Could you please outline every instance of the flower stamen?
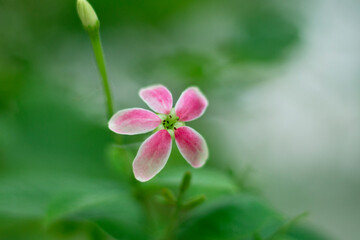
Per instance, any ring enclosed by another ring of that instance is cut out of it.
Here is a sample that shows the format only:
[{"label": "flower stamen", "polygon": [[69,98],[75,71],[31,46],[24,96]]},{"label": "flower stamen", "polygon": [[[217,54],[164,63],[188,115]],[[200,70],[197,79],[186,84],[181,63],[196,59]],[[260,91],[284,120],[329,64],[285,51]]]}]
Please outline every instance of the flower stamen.
[{"label": "flower stamen", "polygon": [[[184,126],[184,123],[178,121],[179,119],[174,112],[174,110],[167,115],[158,115],[161,116],[162,120],[162,125],[164,129],[171,130],[176,130],[178,127],[183,126]],[[176,126],[176,128],[173,127]]]}]

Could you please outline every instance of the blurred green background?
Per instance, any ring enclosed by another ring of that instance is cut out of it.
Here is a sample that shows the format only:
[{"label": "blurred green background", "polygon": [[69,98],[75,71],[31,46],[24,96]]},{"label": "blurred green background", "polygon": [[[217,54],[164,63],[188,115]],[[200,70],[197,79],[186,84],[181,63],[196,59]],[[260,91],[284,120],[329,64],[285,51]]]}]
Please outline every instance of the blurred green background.
[{"label": "blurred green background", "polygon": [[[257,0],[157,0],[153,1],[139,0],[91,0],[100,20],[102,37],[116,110],[131,107],[147,107],[136,94],[141,87],[158,83],[167,85],[176,100],[188,85],[198,85],[210,101],[210,106],[204,116],[189,125],[197,129],[207,140],[211,157],[203,170],[192,170],[194,178],[190,193],[206,193],[208,200],[179,231],[179,239],[261,239],[275,239],[267,237],[272,227],[305,211],[310,213],[299,226],[289,230],[289,234],[276,239],[358,239],[360,218],[360,105],[359,97],[360,83],[360,2],[356,0],[317,0],[313,1]],[[24,0],[12,1],[0,0],[0,239],[148,239],[145,235],[156,236],[166,221],[166,213],[150,222],[133,196],[133,188],[125,176],[132,177],[128,167],[140,143],[147,135],[124,137],[126,146],[114,146],[106,124],[103,92],[89,40],[76,14],[75,0],[30,1]],[[175,149],[161,174],[140,187],[149,195],[159,211],[165,211],[157,202],[159,190],[163,185],[175,190],[185,169],[191,170]],[[315,230],[304,230],[308,226]]]}]

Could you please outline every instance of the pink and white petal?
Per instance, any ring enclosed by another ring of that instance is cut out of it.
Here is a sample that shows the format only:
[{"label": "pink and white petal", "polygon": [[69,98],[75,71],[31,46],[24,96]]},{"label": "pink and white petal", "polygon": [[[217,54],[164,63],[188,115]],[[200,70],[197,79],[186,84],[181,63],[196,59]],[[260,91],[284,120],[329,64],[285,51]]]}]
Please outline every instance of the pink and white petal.
[{"label": "pink and white petal", "polygon": [[161,119],[154,113],[148,110],[143,109],[139,108],[130,108],[119,111],[115,114],[113,116],[110,120],[108,124],[109,129],[116,133],[121,134],[131,135],[145,133],[153,130],[161,124]]},{"label": "pink and white petal", "polygon": [[167,130],[163,129],[163,130],[158,131],[152,135],[141,145],[135,158],[133,162],[133,169],[135,177],[138,181],[144,182],[149,180],[154,177],[157,173],[161,171],[165,165],[170,155],[172,146],[172,139],[170,135]]},{"label": "pink and white petal", "polygon": [[176,144],[179,150],[182,155],[194,168],[198,168],[203,166],[208,158],[209,154],[207,145],[205,139],[197,132],[193,129],[187,126],[183,126],[175,130],[174,135],[175,133],[175,138]]},{"label": "pink and white petal", "polygon": [[173,101],[171,93],[165,86],[161,85],[155,85],[153,86],[152,86],[140,89],[139,94],[140,98],[153,110],[158,113],[167,114],[169,114],[172,108],[173,102]]},{"label": "pink and white petal", "polygon": [[181,95],[175,107],[175,112],[180,121],[184,121],[184,122],[193,120],[199,118],[205,111],[208,105],[208,101],[206,98],[197,87],[191,87],[187,89],[181,94]]}]

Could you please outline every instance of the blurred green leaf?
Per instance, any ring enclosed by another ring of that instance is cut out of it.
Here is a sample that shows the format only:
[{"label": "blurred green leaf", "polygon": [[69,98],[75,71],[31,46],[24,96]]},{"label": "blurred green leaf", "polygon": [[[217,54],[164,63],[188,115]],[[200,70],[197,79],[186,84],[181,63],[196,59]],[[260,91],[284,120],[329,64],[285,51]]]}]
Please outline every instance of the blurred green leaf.
[{"label": "blurred green leaf", "polygon": [[111,170],[116,173],[118,178],[123,180],[125,179],[128,181],[138,181],[134,177],[132,166],[132,163],[142,142],[135,142],[128,144],[110,144],[106,149],[108,165]]},{"label": "blurred green leaf", "polygon": [[173,168],[168,168],[163,171],[150,181],[143,184],[144,189],[159,191],[164,187],[168,187],[176,192],[179,185],[183,176],[184,172],[189,171],[192,173],[192,178],[190,187],[187,192],[187,195],[193,195],[204,194],[208,199],[219,196],[223,194],[232,194],[238,191],[238,188],[231,178],[227,175],[220,171],[213,170],[208,168],[196,169],[195,170],[190,167],[175,167]]},{"label": "blurred green leaf", "polygon": [[6,218],[8,219],[0,219],[0,232],[1,240],[40,240],[86,240],[90,239],[103,240],[115,240],[111,237],[93,223],[87,222],[71,221],[67,220],[65,221],[61,221],[51,226],[51,228],[45,229],[45,228],[41,221],[37,220],[21,219],[22,220],[17,219],[17,220]]},{"label": "blurred green leaf", "polygon": [[193,212],[193,214],[186,219],[180,229],[178,235],[178,239],[183,239],[212,240],[216,240],[220,239],[225,240],[251,239],[255,233],[264,238],[273,233],[283,222],[282,217],[257,198],[253,196],[240,194],[240,195],[224,198],[210,203],[206,203]]},{"label": "blurred green leaf", "polygon": [[303,218],[307,216],[309,214],[306,212],[303,213],[293,218],[287,222],[277,229],[277,231],[272,234],[272,235],[267,238],[267,240],[276,240],[278,237],[279,236],[286,234],[289,230]]},{"label": "blurred green leaf", "polygon": [[134,199],[123,195],[122,197],[112,201],[105,204],[100,204],[82,211],[72,216],[76,218],[85,219],[91,221],[95,223],[102,229],[106,232],[113,237],[117,239],[142,240],[148,239],[146,232],[147,228],[146,219],[142,212],[140,207]]},{"label": "blurred green leaf", "polygon": [[6,218],[1,218],[0,216],[0,235],[2,240],[22,240],[24,239],[29,240],[48,239],[46,238],[45,237],[45,232],[39,220],[19,219],[13,219],[8,217]]},{"label": "blurred green leaf", "polygon": [[318,232],[311,228],[307,226],[301,225],[296,225],[292,227],[291,227],[287,233],[287,234],[283,236],[279,236],[276,240],[329,240],[333,238],[330,238],[330,237]]},{"label": "blurred green leaf", "polygon": [[[134,202],[132,198],[128,197],[129,193],[129,189],[126,187],[124,190],[124,186],[117,186],[114,184],[104,183],[93,183],[89,182],[89,183],[79,185],[80,188],[68,189],[62,189],[50,202],[46,212],[46,221],[50,223],[58,219],[80,213],[85,212],[89,209],[95,209],[103,205],[107,205],[116,202],[127,207],[123,210],[129,211],[133,216],[135,212],[131,212],[131,210],[136,209],[131,202]],[[88,186],[92,184],[94,186]]]},{"label": "blurred green leaf", "polygon": [[143,234],[144,218],[142,214],[142,210],[135,200],[131,195],[131,189],[124,183],[120,184],[111,180],[95,179],[91,179],[69,175],[44,175],[40,174],[32,175],[15,175],[3,176],[0,179],[0,218],[5,217],[19,219],[29,219],[45,221],[46,225],[50,225],[61,219],[75,219],[79,221],[90,221],[95,223],[105,231],[115,237],[123,239],[144,239]]}]

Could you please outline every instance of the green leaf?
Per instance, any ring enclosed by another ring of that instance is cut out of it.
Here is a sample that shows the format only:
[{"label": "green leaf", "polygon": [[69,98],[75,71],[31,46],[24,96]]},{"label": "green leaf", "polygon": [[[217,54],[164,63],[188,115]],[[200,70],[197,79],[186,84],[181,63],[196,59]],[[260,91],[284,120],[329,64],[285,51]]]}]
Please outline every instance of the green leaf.
[{"label": "green leaf", "polygon": [[180,229],[178,235],[178,239],[214,240],[226,240],[251,239],[255,235],[260,239],[271,235],[283,222],[282,217],[254,196],[244,195],[237,195],[217,200],[210,203],[206,203],[194,211],[192,215],[187,219],[185,219],[183,224]]},{"label": "green leaf", "polygon": [[303,218],[307,216],[309,214],[306,212],[304,212],[293,218],[281,226],[277,230],[277,231],[273,233],[270,237],[267,238],[267,240],[276,240],[278,236],[280,236],[286,233],[299,221]]},{"label": "green leaf", "polygon": [[[132,196],[130,187],[124,183],[119,183],[110,179],[92,179],[71,175],[41,174],[31,174],[21,175],[13,174],[0,177],[0,219],[19,219],[20,222],[26,219],[43,222],[49,227],[57,222],[65,220],[74,220],[82,222],[90,221],[96,224],[106,232],[112,236],[119,239],[144,239],[144,223],[145,219],[141,209],[136,200]],[[17,224],[15,220],[13,225]]]},{"label": "green leaf", "polygon": [[186,194],[190,196],[196,195],[203,194],[209,199],[221,196],[224,194],[232,194],[237,192],[238,188],[234,181],[227,175],[222,172],[207,168],[197,169],[181,167],[173,168],[166,169],[153,179],[143,184],[144,189],[155,191],[160,191],[164,187],[168,187],[176,192],[183,176],[185,171],[189,171],[192,173],[192,177],[191,184]]},{"label": "green leaf", "polygon": [[142,240],[148,239],[147,238],[145,231],[146,224],[145,220],[147,219],[143,216],[141,210],[133,198],[128,198],[124,197],[116,200],[110,201],[105,204],[98,205],[91,208],[89,208],[71,216],[74,218],[86,219],[95,223],[106,232],[113,237],[117,239]]},{"label": "green leaf", "polygon": [[281,237],[275,239],[278,240],[327,240],[334,239],[330,237],[325,235],[324,234],[317,231],[316,231],[308,226],[304,225],[298,225],[291,227],[285,235]]},{"label": "green leaf", "polygon": [[46,221],[50,223],[56,220],[76,213],[98,208],[99,206],[111,204],[113,202],[117,202],[121,205],[125,205],[126,206],[125,210],[134,209],[134,206],[129,206],[134,199],[129,197],[130,188],[123,184],[117,184],[114,182],[97,180],[97,181],[75,183],[76,187],[63,189],[54,196],[48,205],[46,213]]}]

